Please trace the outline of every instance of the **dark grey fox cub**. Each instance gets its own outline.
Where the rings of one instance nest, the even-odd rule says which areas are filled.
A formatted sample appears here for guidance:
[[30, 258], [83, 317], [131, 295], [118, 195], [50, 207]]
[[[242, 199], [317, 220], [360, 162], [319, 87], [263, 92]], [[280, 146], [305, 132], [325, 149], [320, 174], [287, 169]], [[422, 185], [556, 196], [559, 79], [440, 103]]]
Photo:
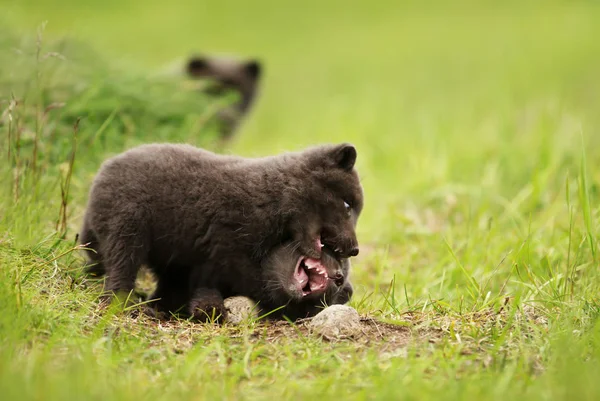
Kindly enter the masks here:
[[282, 312], [292, 318], [313, 314], [321, 303], [346, 303], [352, 295], [352, 287], [348, 280], [350, 264], [349, 258], [358, 254], [358, 242], [354, 230], [363, 206], [363, 192], [354, 166], [357, 154], [351, 144], [318, 146], [303, 151], [256, 159], [219, 155], [187, 145], [151, 144], [132, 149], [105, 162], [93, 182], [79, 242], [89, 245], [88, 258], [95, 264], [90, 270], [97, 274], [107, 274], [106, 290], [115, 293], [133, 291], [137, 273], [141, 265], [147, 265], [158, 278], [158, 287], [154, 296], [158, 310], [182, 313], [200, 318], [209, 310], [224, 314], [223, 298], [236, 295], [246, 296], [258, 302], [263, 311], [287, 305]]

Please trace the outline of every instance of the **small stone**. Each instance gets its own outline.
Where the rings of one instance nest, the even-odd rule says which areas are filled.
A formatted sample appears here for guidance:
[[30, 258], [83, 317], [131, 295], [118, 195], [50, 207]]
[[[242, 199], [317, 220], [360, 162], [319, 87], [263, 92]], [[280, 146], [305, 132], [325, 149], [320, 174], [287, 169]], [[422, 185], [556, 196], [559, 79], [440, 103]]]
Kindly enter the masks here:
[[354, 308], [346, 305], [333, 305], [326, 308], [314, 317], [309, 324], [311, 331], [326, 339], [331, 340], [351, 338], [357, 335], [361, 332], [360, 316]]
[[249, 298], [242, 296], [235, 296], [224, 299], [224, 305], [227, 311], [227, 315], [226, 322], [237, 325], [249, 318], [258, 318], [258, 313], [255, 302]]

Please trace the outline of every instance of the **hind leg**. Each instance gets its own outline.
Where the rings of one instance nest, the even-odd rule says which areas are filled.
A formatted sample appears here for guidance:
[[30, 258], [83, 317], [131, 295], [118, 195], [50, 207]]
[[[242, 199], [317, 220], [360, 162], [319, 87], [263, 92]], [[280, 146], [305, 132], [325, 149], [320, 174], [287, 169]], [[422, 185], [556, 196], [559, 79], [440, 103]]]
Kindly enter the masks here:
[[145, 263], [146, 255], [146, 247], [141, 241], [137, 235], [127, 235], [123, 233], [110, 236], [102, 243], [101, 251], [103, 256], [103, 263], [106, 270], [107, 278], [105, 285], [105, 298], [115, 294], [119, 298], [124, 297], [128, 298], [135, 287], [135, 281], [141, 265]]

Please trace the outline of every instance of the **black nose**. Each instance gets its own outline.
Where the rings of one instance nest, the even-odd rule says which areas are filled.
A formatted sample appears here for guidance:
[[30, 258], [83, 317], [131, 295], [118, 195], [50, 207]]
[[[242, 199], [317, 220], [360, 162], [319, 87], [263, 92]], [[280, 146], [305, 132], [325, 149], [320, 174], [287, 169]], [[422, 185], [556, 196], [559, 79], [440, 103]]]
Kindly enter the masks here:
[[359, 254], [359, 249], [357, 245], [356, 247], [352, 248], [349, 253], [349, 254], [351, 257], [356, 256]]

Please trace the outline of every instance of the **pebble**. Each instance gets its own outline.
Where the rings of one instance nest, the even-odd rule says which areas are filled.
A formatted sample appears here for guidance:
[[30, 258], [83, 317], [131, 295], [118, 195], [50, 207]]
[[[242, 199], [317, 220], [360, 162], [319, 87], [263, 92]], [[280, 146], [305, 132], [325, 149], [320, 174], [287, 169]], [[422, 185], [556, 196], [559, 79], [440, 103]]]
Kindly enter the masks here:
[[328, 340], [334, 340], [354, 337], [361, 333], [360, 317], [357, 311], [352, 307], [345, 305], [333, 305], [326, 308], [315, 316], [309, 323], [310, 331]]

